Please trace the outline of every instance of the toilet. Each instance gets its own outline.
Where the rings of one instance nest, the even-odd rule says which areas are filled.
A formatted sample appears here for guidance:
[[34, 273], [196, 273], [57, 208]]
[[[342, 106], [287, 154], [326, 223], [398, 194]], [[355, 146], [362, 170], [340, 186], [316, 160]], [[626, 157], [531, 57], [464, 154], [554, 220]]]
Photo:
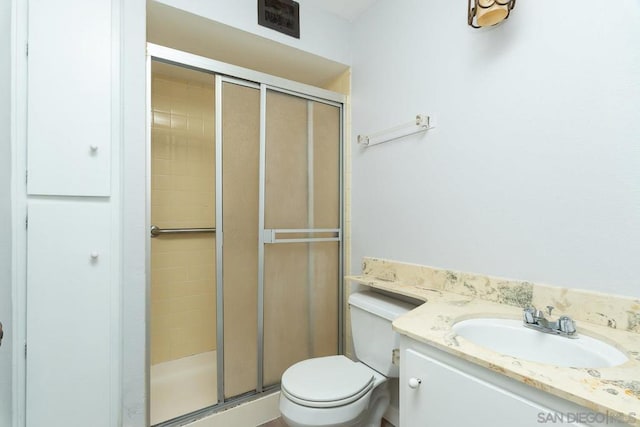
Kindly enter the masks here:
[[389, 404], [388, 378], [397, 378], [399, 374], [398, 366], [392, 363], [392, 352], [399, 347], [399, 336], [392, 329], [391, 323], [397, 317], [415, 308], [412, 304], [370, 291], [364, 291], [351, 294], [349, 301], [354, 349], [359, 362], [355, 362], [342, 355], [315, 358], [302, 361], [291, 366], [282, 375], [279, 407], [283, 420], [291, 427], [337, 427], [348, 426], [379, 427], [383, 416]]

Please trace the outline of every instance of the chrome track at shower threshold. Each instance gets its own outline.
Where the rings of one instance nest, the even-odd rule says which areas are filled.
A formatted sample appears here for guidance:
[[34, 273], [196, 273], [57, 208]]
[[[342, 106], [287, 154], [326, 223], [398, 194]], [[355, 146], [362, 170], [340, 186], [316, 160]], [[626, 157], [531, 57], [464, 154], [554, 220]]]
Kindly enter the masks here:
[[266, 388], [261, 392], [257, 392], [253, 391], [225, 400], [224, 403], [219, 403], [196, 411], [191, 413], [176, 417], [172, 419], [154, 425], [151, 427], [177, 427], [184, 426], [212, 415], [224, 410], [246, 403], [253, 401], [266, 396], [280, 391], [280, 383]]

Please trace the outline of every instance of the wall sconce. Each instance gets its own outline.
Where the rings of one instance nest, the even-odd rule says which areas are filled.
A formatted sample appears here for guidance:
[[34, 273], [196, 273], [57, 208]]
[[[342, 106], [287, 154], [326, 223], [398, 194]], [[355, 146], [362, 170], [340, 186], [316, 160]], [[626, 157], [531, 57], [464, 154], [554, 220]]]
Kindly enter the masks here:
[[474, 28], [478, 28], [496, 25], [509, 17], [510, 11], [514, 8], [516, 0], [468, 0], [468, 24]]

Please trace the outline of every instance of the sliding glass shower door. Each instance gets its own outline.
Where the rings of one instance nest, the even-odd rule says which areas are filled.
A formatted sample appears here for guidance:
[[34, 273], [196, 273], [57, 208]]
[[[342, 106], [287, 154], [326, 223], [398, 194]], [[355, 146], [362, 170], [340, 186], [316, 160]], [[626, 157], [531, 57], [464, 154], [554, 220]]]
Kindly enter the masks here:
[[223, 361], [224, 382], [219, 392], [227, 399], [257, 390], [258, 342], [258, 247], [260, 135], [260, 90], [258, 85], [226, 78], [217, 77], [219, 114], [217, 118], [221, 124], [218, 135], [221, 142], [221, 174], [219, 183], [222, 200], [221, 218], [219, 219], [223, 232], [223, 238], [219, 247], [222, 268], [219, 277], [223, 285], [220, 289], [223, 294], [223, 340], [224, 356]]
[[339, 107], [224, 77], [218, 77], [221, 153], [219, 188], [222, 217], [217, 221], [222, 232], [218, 250], [223, 268], [219, 271], [224, 303], [223, 313], [224, 359], [220, 361], [225, 371], [223, 393], [226, 399], [254, 391], [262, 391], [278, 384], [285, 369], [301, 359], [338, 353], [339, 343], [339, 306], [341, 219], [340, 162], [341, 111]]
[[[150, 408], [152, 425], [176, 426], [266, 392], [277, 390], [283, 371], [294, 363], [307, 358], [336, 354], [341, 350], [342, 202], [341, 158], [342, 104], [256, 82], [227, 76], [202, 68], [203, 60], [191, 67], [167, 59], [151, 62], [150, 143], [150, 224], [150, 294], [148, 304], [150, 319]], [[182, 52], [180, 58], [192, 58]]]
[[338, 354], [338, 309], [340, 274], [340, 108], [289, 94], [266, 90], [264, 225], [264, 386], [278, 384], [283, 371], [294, 363], [307, 358]]

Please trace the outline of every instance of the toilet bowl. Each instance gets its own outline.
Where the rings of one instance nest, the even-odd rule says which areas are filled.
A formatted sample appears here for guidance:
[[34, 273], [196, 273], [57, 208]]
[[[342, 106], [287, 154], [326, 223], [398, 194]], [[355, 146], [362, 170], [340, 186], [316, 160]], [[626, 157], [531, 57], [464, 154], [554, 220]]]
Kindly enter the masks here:
[[386, 386], [387, 378], [362, 363], [352, 361], [344, 356], [330, 356], [302, 361], [292, 366], [283, 374], [281, 386], [280, 411], [285, 422], [291, 427], [327, 427], [375, 425], [375, 421], [368, 420], [375, 411], [371, 411], [373, 402], [385, 404], [377, 419], [378, 427], [389, 400], [389, 393]]
[[287, 369], [282, 376], [279, 408], [284, 422], [291, 427], [341, 427], [345, 426], [378, 427], [389, 404], [390, 397], [387, 378], [398, 376], [398, 367], [391, 362], [392, 349], [397, 348], [398, 336], [392, 331], [391, 321], [416, 306], [372, 292], [353, 293], [349, 298], [355, 351], [361, 362], [355, 362], [342, 355], [315, 358], [298, 362]]

